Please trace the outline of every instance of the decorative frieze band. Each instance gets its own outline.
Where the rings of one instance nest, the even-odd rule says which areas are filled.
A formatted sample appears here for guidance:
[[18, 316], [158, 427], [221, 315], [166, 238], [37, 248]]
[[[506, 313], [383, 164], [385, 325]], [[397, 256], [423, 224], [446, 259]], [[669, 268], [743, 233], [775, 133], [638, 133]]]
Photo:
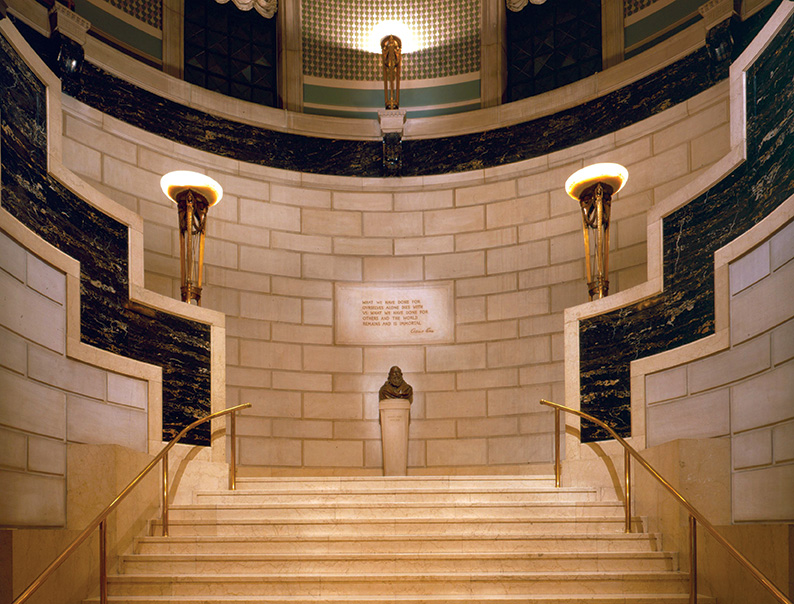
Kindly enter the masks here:
[[699, 7], [698, 10], [704, 20], [707, 31], [711, 29], [716, 25], [729, 18], [734, 14], [734, 6], [732, 0], [710, 0]]
[[91, 23], [62, 4], [56, 2], [50, 12], [53, 17], [53, 31], [58, 31], [64, 36], [76, 42], [81, 46], [85, 44], [87, 31], [91, 28]]

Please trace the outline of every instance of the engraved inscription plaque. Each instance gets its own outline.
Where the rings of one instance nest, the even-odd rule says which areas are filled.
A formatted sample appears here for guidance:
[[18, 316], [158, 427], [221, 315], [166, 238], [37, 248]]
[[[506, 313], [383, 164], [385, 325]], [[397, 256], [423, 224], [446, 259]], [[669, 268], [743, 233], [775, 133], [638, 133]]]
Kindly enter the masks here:
[[335, 300], [335, 339], [338, 344], [352, 344], [383, 345], [452, 342], [454, 337], [454, 311], [452, 282], [431, 284], [407, 284], [396, 286], [337, 284]]

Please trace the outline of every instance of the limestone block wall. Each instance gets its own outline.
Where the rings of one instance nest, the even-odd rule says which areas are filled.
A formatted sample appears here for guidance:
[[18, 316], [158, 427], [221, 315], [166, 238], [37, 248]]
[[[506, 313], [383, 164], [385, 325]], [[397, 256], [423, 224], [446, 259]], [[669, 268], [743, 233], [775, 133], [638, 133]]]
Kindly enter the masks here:
[[[588, 143], [531, 160], [489, 169], [441, 176], [385, 179], [308, 175], [247, 164], [188, 148], [135, 129], [71, 99], [64, 99], [64, 159], [70, 170], [144, 218], [144, 262], [147, 289], [178, 298], [179, 267], [175, 209], [159, 190], [160, 175], [176, 168], [207, 172], [224, 186], [225, 199], [210, 211], [203, 305], [227, 313], [227, 405], [250, 401], [254, 407], [239, 420], [241, 474], [380, 473], [381, 457], [376, 395], [391, 365], [399, 364], [416, 393], [412, 407], [409, 455], [409, 473], [535, 471], [528, 465], [552, 461], [552, 415], [538, 406], [539, 397], [563, 400], [563, 309], [586, 301], [579, 209], [562, 188], [567, 177], [581, 166], [598, 161], [616, 161], [628, 167], [629, 183], [613, 204], [611, 292], [625, 290], [646, 280], [646, 211], [698, 175], [729, 151], [728, 87], [726, 82], [644, 121]], [[335, 284], [353, 283], [390, 285], [453, 282], [455, 332], [453, 342], [410, 346], [335, 344]]]
[[5, 494], [0, 500], [0, 526], [64, 526], [66, 522], [67, 476], [67, 446], [73, 443], [122, 445], [130, 449], [146, 452], [148, 445], [148, 385], [146, 381], [104, 370], [66, 356], [67, 309], [66, 304], [67, 276], [0, 231], [0, 390], [5, 394], [0, 399], [0, 490]]
[[719, 353], [646, 376], [647, 434], [649, 446], [684, 438], [722, 437], [730, 440], [732, 452], [732, 509], [734, 521], [792, 521], [794, 514], [794, 224], [790, 223], [729, 265], [730, 295], [730, 347]]

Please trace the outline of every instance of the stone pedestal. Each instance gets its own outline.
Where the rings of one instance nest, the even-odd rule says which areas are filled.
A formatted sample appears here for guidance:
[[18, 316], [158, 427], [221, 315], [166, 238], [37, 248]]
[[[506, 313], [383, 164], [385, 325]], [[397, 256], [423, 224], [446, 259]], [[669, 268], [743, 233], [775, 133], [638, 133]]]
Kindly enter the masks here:
[[379, 403], [382, 440], [383, 460], [383, 476], [406, 476], [407, 470], [408, 434], [410, 410], [410, 401], [403, 399], [384, 399]]
[[407, 109], [379, 109], [378, 112], [380, 126], [382, 135], [393, 133], [399, 134], [400, 138], [402, 137], [404, 131]]
[[383, 172], [385, 176], [399, 176], [401, 172], [402, 162], [402, 138], [406, 117], [406, 109], [398, 109], [390, 110], [379, 110], [379, 120], [381, 129], [383, 144]]

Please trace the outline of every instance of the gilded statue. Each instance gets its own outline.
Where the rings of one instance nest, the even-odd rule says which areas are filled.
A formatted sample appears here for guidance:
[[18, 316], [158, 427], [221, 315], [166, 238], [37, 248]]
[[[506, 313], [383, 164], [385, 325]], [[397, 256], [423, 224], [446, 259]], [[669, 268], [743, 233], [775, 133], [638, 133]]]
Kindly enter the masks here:
[[401, 61], [401, 41], [399, 37], [392, 35], [387, 35], [381, 41], [385, 102], [385, 109], [399, 109], [399, 88]]

